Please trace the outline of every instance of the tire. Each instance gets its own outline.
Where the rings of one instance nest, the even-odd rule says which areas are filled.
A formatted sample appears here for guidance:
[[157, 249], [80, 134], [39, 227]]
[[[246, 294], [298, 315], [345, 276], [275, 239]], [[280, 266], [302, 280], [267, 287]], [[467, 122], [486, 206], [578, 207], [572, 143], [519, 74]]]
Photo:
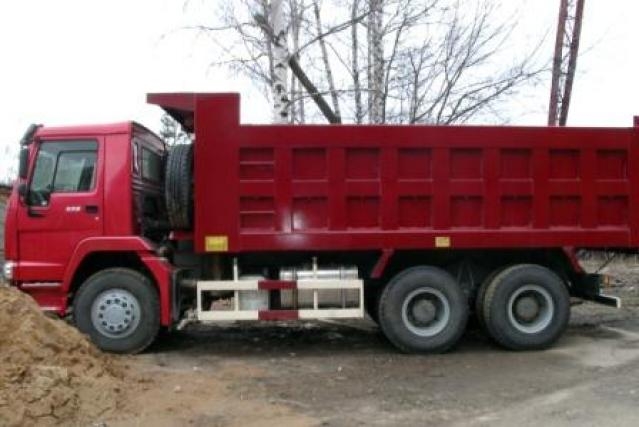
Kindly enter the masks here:
[[482, 282], [476, 294], [474, 306], [474, 315], [478, 323], [482, 330], [487, 331], [483, 314], [483, 309], [486, 290], [492, 281], [494, 281], [497, 276], [504, 271], [508, 267], [503, 267], [496, 269], [487, 276]]
[[468, 318], [468, 300], [460, 286], [450, 274], [438, 268], [432, 267], [414, 267], [400, 273], [385, 287], [380, 297], [379, 308], [379, 323], [386, 338], [400, 350], [407, 353], [439, 353], [447, 351], [457, 343], [465, 329]]
[[537, 350], [549, 347], [561, 336], [567, 327], [570, 315], [570, 297], [565, 283], [552, 271], [542, 266], [530, 264], [523, 264], [506, 268], [491, 281], [486, 290], [482, 308], [484, 323], [489, 334], [499, 345], [512, 350]]
[[192, 177], [193, 173], [193, 160], [192, 145], [181, 144], [170, 147], [166, 163], [165, 182], [165, 202], [167, 210], [167, 214], [170, 224], [174, 228], [183, 229], [190, 228], [192, 223], [193, 211]]
[[152, 343], [158, 334], [160, 323], [158, 294], [150, 280], [142, 274], [134, 270], [122, 268], [112, 268], [97, 273], [88, 278], [81, 286], [76, 295], [73, 306], [73, 315], [76, 326], [80, 331], [88, 335], [95, 345], [102, 350], [115, 353], [137, 353], [142, 351]]

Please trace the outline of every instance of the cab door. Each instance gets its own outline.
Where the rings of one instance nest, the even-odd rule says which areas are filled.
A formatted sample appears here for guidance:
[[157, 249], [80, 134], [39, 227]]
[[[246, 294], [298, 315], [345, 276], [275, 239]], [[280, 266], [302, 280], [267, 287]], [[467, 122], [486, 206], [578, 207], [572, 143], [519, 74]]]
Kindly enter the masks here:
[[19, 261], [17, 275], [21, 282], [58, 282], [62, 281], [67, 264], [74, 250], [79, 242], [89, 237], [100, 236], [103, 232], [103, 211], [102, 188], [99, 158], [103, 144], [102, 138], [85, 139], [45, 140], [38, 143], [36, 157], [27, 192], [21, 203], [17, 218]]

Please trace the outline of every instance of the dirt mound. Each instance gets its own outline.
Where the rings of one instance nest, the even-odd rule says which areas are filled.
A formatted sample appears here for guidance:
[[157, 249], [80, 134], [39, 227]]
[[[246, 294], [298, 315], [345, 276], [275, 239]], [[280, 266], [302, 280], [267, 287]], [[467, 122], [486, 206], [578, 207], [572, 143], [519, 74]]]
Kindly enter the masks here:
[[16, 289], [0, 286], [0, 425], [22, 425], [85, 424], [95, 422], [119, 406], [123, 367], [111, 358], [95, 349], [88, 339], [63, 321], [46, 317], [31, 298]]

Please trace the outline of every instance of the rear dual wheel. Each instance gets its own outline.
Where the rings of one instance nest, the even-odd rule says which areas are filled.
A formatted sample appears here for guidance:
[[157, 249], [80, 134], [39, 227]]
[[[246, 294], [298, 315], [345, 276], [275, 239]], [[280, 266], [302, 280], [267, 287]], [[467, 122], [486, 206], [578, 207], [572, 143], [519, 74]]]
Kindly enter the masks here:
[[415, 267], [398, 274], [384, 289], [380, 297], [378, 311], [379, 323], [383, 332], [390, 342], [402, 351], [409, 353], [434, 353], [445, 352], [455, 345], [463, 333], [466, 325], [468, 314], [468, 302], [466, 296], [459, 285], [451, 275], [441, 269], [433, 267]]
[[556, 274], [547, 268], [538, 265], [522, 264], [503, 269], [491, 276], [479, 290], [477, 298], [477, 317], [484, 328], [497, 343], [511, 350], [535, 350], [549, 347], [561, 336], [567, 327], [570, 315], [570, 300], [566, 285]]

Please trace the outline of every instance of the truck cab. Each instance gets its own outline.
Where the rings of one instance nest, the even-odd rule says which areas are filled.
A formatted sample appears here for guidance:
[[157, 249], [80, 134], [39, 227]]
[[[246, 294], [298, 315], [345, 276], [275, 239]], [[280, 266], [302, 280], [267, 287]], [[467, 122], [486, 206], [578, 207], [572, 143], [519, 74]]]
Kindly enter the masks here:
[[32, 127], [22, 140], [19, 178], [8, 202], [5, 250], [7, 262], [4, 269], [5, 276], [35, 299], [44, 310], [63, 315], [70, 313], [70, 302], [80, 285], [97, 272], [110, 267], [127, 267], [151, 278], [157, 283], [169, 283], [170, 265], [155, 253], [163, 236], [166, 217], [163, 199], [163, 165], [166, 148], [162, 140], [138, 123], [127, 122], [108, 125], [65, 127]]

